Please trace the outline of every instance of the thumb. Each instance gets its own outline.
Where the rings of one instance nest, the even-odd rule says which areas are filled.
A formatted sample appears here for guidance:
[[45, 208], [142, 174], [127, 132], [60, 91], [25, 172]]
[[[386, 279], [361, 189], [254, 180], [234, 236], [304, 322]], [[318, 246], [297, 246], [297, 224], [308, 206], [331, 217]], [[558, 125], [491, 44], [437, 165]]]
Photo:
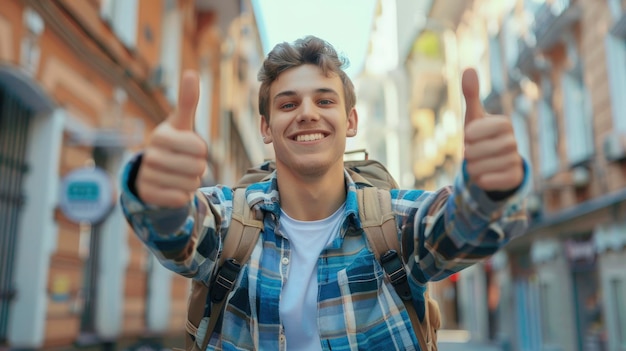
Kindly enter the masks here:
[[178, 108], [173, 115], [169, 117], [168, 122], [175, 128], [181, 130], [193, 130], [196, 109], [199, 98], [199, 78], [197, 72], [192, 70], [188, 70], [183, 73], [179, 89]]
[[479, 83], [477, 74], [475, 70], [470, 68], [465, 70], [462, 77], [462, 89], [466, 104], [465, 123], [463, 124], [467, 127], [473, 120], [483, 118], [485, 114], [479, 95]]

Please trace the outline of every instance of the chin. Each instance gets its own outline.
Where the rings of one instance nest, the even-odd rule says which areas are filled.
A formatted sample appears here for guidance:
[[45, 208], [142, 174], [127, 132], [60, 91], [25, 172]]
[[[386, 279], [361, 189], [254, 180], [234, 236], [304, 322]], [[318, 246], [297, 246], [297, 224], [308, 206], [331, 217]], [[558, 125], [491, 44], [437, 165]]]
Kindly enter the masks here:
[[[293, 161], [296, 161], [289, 167], [295, 172], [308, 176], [320, 176], [324, 174], [330, 170], [336, 164], [337, 160], [333, 162], [326, 157], [322, 159], [318, 158], [302, 157]], [[339, 161], [343, 160], [340, 157]]]
[[299, 162], [291, 166], [292, 170], [303, 175], [310, 176], [320, 176], [326, 172], [329, 168], [327, 163], [317, 162]]

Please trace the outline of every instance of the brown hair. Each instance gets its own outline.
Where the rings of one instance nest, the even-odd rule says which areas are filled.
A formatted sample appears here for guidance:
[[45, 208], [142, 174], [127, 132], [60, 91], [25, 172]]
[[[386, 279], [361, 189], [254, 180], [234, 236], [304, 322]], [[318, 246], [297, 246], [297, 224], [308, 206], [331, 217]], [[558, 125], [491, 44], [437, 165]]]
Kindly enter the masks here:
[[340, 56], [331, 44], [321, 39], [314, 36], [307, 36], [290, 43], [284, 42], [276, 45], [268, 54], [258, 74], [258, 79], [261, 83], [259, 94], [259, 112], [269, 123], [270, 86], [278, 77], [283, 72], [291, 68], [297, 67], [306, 64], [313, 64], [319, 67], [325, 75], [329, 76], [332, 73], [337, 74], [340, 78], [343, 84], [344, 95], [347, 114], [356, 105], [356, 95], [354, 89], [354, 85], [343, 69], [349, 64], [347, 58]]

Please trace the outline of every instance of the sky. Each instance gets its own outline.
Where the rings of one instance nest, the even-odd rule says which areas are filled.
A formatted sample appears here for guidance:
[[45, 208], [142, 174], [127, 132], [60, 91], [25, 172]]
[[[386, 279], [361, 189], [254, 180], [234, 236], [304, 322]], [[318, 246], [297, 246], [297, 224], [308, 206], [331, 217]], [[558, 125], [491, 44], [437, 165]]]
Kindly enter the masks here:
[[266, 54], [277, 44], [284, 41], [290, 42], [309, 34], [317, 36], [331, 43], [341, 54], [349, 59], [350, 65], [345, 71], [352, 79], [362, 70], [367, 49], [372, 26], [376, 0], [252, 0], [257, 19], [264, 52]]

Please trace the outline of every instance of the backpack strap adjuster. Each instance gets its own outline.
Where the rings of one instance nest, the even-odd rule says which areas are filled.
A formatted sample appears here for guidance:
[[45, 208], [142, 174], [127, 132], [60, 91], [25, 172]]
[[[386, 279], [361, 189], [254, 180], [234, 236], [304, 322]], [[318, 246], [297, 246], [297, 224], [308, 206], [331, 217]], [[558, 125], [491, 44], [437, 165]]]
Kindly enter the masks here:
[[402, 261], [396, 250], [392, 249], [381, 255], [380, 260], [382, 266], [399, 296], [402, 300], [407, 301], [411, 300], [411, 291], [408, 282], [407, 274]]
[[236, 260], [231, 258], [224, 261], [223, 265], [221, 267], [215, 277], [212, 285], [211, 286], [211, 303], [217, 303], [223, 300], [228, 292], [230, 292], [234, 286], [241, 268], [240, 264], [236, 262]]

